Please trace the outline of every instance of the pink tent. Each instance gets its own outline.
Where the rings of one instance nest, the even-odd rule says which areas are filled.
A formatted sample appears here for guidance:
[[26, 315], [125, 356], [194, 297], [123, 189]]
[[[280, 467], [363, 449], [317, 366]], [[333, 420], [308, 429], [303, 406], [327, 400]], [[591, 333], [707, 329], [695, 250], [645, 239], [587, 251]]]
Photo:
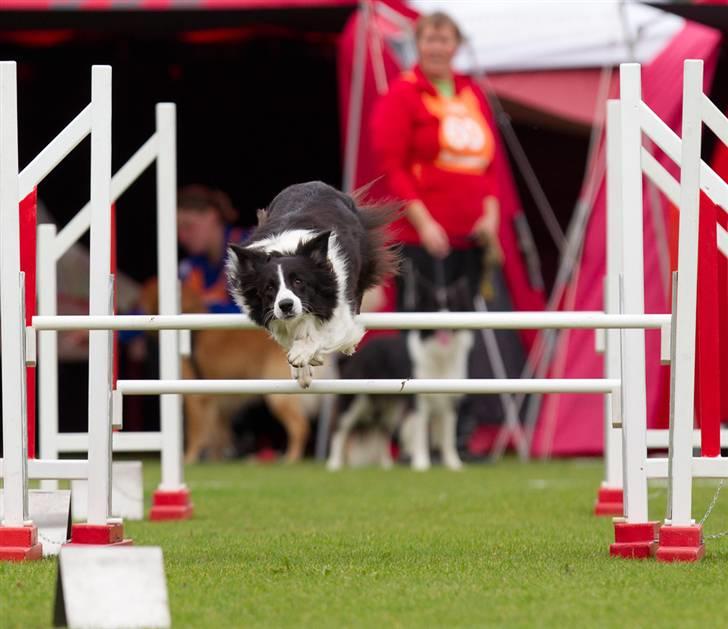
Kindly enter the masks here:
[[[720, 39], [719, 33], [706, 27], [689, 22], [674, 39], [642, 72], [643, 100], [676, 131], [680, 122], [683, 59], [697, 59], [705, 60], [705, 92], [709, 91], [715, 69]], [[598, 396], [578, 395], [550, 395], [545, 398], [533, 442], [533, 454], [563, 456], [601, 453], [603, 448], [602, 401]], [[605, 271], [605, 186], [602, 180], [588, 226], [580, 265], [569, 288], [573, 301], [573, 310], [600, 310], [603, 306], [603, 279]], [[592, 332], [576, 330], [562, 333], [551, 371], [554, 377], [598, 377], [602, 375], [603, 359], [594, 351], [594, 336]], [[645, 238], [645, 307], [648, 312], [668, 312], [668, 296], [661, 278], [664, 274], [655, 244], [658, 239], [651, 216], [650, 197], [646, 194], [644, 230]], [[659, 336], [650, 332], [646, 334], [648, 378], [648, 420], [652, 426], [664, 426], [666, 422], [665, 388], [669, 372], [659, 364]], [[663, 222], [669, 222], [666, 210]]]

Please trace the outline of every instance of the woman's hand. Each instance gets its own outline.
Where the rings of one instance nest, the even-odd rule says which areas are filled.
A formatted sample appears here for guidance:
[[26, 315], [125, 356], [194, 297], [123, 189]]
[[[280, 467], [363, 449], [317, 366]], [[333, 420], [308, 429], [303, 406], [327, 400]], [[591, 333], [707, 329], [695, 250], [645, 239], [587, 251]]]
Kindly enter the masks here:
[[449, 239], [446, 232], [442, 226], [432, 218], [421, 226], [418, 230], [419, 237], [424, 248], [434, 257], [444, 259], [450, 252], [450, 248]]
[[503, 262], [503, 252], [500, 244], [498, 235], [500, 219], [500, 206], [498, 200], [492, 196], [484, 198], [483, 207], [483, 215], [474, 225], [471, 233], [480, 245], [490, 249], [493, 255], [493, 258], [499, 262]]
[[449, 238], [446, 231], [430, 214], [424, 204], [420, 201], [412, 201], [407, 208], [407, 214], [408, 218], [418, 233], [422, 246], [434, 257], [442, 259], [448, 256], [450, 252]]

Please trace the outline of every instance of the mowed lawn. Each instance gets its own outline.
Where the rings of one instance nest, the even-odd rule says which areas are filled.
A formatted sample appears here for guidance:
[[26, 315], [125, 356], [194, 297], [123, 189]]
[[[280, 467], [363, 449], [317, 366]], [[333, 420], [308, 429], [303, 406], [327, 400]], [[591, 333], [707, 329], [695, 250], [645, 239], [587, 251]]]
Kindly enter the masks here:
[[[193, 521], [172, 523], [127, 522], [127, 533], [139, 544], [163, 547], [173, 621], [175, 627], [325, 627], [628, 626], [722, 626], [728, 622], [728, 537], [708, 542], [707, 558], [697, 565], [672, 565], [610, 559], [611, 521], [590, 514], [602, 467], [596, 462], [519, 463], [508, 461], [495, 465], [471, 465], [459, 474], [436, 468], [427, 473], [413, 473], [408, 468], [357, 470], [333, 474], [312, 463], [293, 466], [238, 463], [193, 466], [186, 471], [198, 513]], [[57, 563], [47, 560], [33, 565], [0, 564], [0, 627], [49, 627]], [[728, 489], [705, 526], [708, 533], [728, 529]], [[715, 490], [715, 483], [697, 485], [695, 499], [696, 514], [701, 517]], [[664, 486], [651, 489], [654, 518], [664, 515]], [[145, 480], [148, 492], [157, 484], [159, 469], [155, 462], [145, 462]]]

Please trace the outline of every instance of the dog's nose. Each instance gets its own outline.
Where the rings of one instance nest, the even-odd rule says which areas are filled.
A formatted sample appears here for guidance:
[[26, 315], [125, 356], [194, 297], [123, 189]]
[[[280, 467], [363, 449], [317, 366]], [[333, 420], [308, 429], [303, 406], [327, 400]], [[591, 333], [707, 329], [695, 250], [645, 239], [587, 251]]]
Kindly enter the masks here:
[[285, 314], [290, 314], [293, 309], [294, 303], [292, 299], [282, 299], [278, 304], [281, 311]]

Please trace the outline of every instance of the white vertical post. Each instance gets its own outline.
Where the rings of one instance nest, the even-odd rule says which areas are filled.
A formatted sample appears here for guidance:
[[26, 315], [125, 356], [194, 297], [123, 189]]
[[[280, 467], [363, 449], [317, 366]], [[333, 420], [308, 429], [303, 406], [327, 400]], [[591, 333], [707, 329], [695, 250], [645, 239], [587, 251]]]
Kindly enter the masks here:
[[[607, 269], [605, 291], [605, 311], [611, 314], [619, 312], [619, 278], [621, 271], [622, 256], [621, 245], [621, 176], [620, 136], [621, 128], [619, 100], [608, 100], [607, 105], [606, 146], [607, 156], [607, 235]], [[622, 457], [621, 430], [613, 427], [613, 417], [621, 417], [620, 396], [614, 395], [605, 395], [604, 416], [605, 487], [622, 488]], [[620, 375], [620, 342], [618, 330], [606, 329], [605, 377], [618, 379]]]
[[[643, 239], [643, 194], [641, 160], [641, 131], [639, 117], [641, 99], [640, 64], [629, 63], [620, 65], [620, 123], [622, 204], [622, 263], [624, 292], [623, 301], [625, 314], [644, 314]], [[648, 517], [646, 465], [646, 382], [644, 329], [623, 330], [622, 362], [623, 366], [623, 423], [622, 432], [625, 517], [629, 523], [646, 522]]]
[[[156, 129], [158, 152], [156, 164], [157, 182], [157, 237], [159, 314], [179, 314], [176, 209], [176, 105], [169, 103], [159, 103], [156, 107]], [[162, 442], [161, 459], [161, 490], [175, 490], [183, 487], [182, 451], [183, 442], [181, 396], [177, 395], [161, 395], [160, 407]], [[179, 334], [173, 330], [164, 330], [159, 332], [160, 352], [160, 379], [180, 379]]]
[[694, 423], [694, 394], [696, 315], [698, 269], [699, 205], [701, 138], [702, 122], [700, 110], [703, 80], [703, 62], [698, 60], [686, 60], [684, 65], [681, 157], [679, 236], [675, 344], [673, 370], [672, 408], [674, 413], [670, 434], [670, 475], [671, 521], [673, 525], [691, 525], [692, 475], [692, 434]]
[[[92, 76], [91, 173], [90, 202], [91, 207], [89, 311], [91, 315], [111, 315], [110, 265], [111, 249], [111, 68], [107, 66], [92, 66]], [[111, 510], [111, 463], [112, 443], [111, 420], [111, 379], [112, 375], [111, 332], [107, 330], [94, 330], [89, 333], [89, 397], [88, 408], [89, 442], [88, 523], [102, 525], [107, 523]]]
[[2, 398], [4, 502], [3, 526], [23, 526], [28, 519], [27, 490], [27, 429], [25, 405], [25, 367], [24, 344], [25, 323], [22, 319], [22, 301], [20, 277], [19, 228], [19, 204], [16, 64], [12, 62], [0, 62], [0, 317], [0, 341], [2, 348]]
[[[45, 460], [55, 460], [59, 457], [57, 436], [59, 428], [58, 423], [58, 352], [56, 331], [38, 331], [38, 372], [39, 458]], [[37, 304], [38, 314], [53, 316], [57, 314], [57, 271], [55, 249], [56, 226], [52, 224], [40, 224], [37, 229]], [[55, 490], [59, 487], [57, 480], [41, 480], [41, 488], [47, 490]]]

